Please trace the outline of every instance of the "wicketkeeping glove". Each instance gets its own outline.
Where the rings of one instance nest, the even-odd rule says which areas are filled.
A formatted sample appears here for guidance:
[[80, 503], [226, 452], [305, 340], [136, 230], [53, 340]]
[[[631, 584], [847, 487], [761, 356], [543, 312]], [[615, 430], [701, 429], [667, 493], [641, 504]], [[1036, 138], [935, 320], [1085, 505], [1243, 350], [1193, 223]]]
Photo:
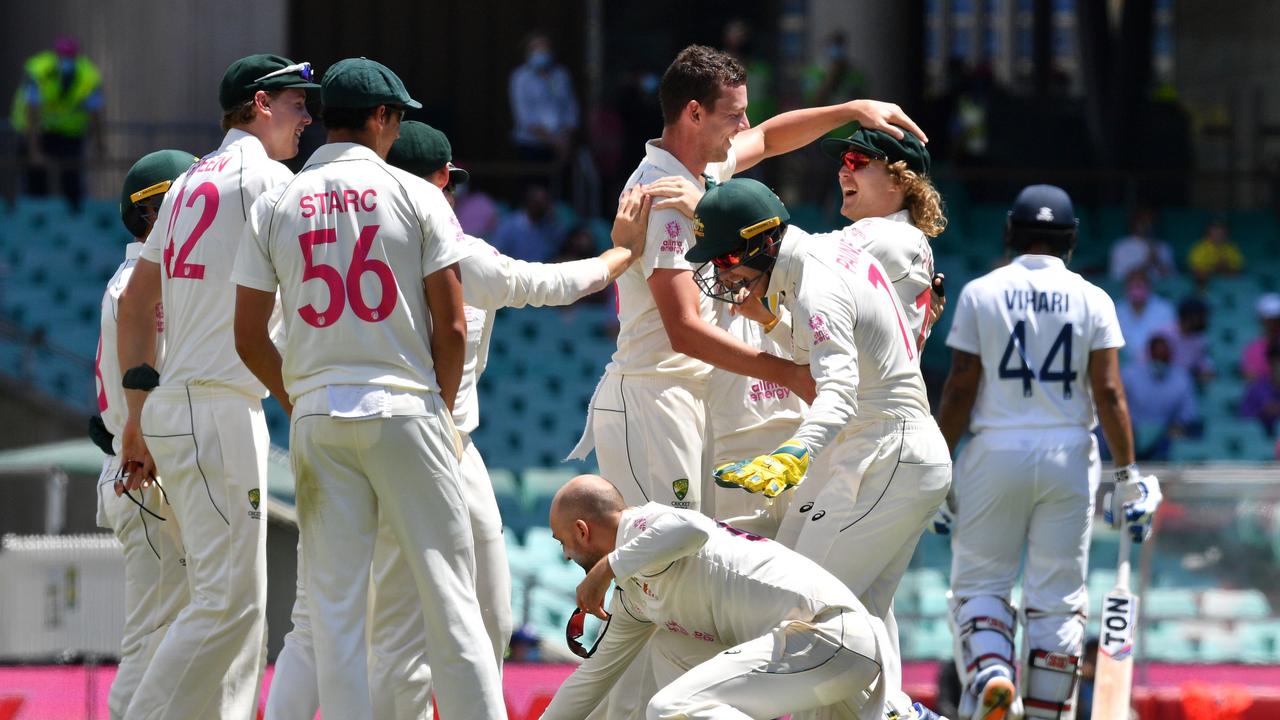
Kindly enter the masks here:
[[1162, 499], [1162, 495], [1157, 478], [1153, 476], [1141, 476], [1135, 463], [1115, 473], [1115, 488], [1104, 495], [1104, 518], [1112, 527], [1119, 528], [1124, 521], [1131, 535], [1133, 542], [1140, 543], [1150, 537], [1155, 514]]
[[758, 456], [752, 460], [725, 464], [717, 468], [714, 474], [715, 483], [723, 487], [738, 487], [753, 493], [762, 492], [766, 497], [774, 498], [788, 488], [799, 484], [807, 471], [809, 460], [809, 452], [803, 442], [793, 439], [785, 442], [771, 454]]

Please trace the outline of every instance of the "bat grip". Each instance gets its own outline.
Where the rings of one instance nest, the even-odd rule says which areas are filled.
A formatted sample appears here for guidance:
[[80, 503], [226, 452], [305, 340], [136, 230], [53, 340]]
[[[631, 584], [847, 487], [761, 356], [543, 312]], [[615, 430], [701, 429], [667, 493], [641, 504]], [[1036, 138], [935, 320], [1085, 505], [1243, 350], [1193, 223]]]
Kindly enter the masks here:
[[1131, 532], [1126, 523], [1122, 520], [1118, 557], [1117, 576], [1117, 586], [1127, 591], [1130, 589], [1131, 554], [1132, 542]]

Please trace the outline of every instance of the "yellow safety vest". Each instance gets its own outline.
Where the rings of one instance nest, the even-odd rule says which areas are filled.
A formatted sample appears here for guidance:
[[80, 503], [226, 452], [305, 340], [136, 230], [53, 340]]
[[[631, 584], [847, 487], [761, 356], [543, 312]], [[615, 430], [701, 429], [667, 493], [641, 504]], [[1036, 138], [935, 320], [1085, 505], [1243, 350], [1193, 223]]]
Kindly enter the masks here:
[[45, 51], [29, 58], [25, 65], [26, 77], [19, 87], [15, 96], [11, 116], [11, 122], [14, 130], [20, 133], [28, 130], [28, 116], [27, 81], [35, 83], [41, 99], [40, 110], [41, 131], [72, 137], [82, 137], [86, 132], [91, 114], [84, 108], [84, 103], [101, 84], [100, 70], [84, 55], [76, 57], [73, 81], [64, 93], [58, 65], [58, 56], [52, 51]]

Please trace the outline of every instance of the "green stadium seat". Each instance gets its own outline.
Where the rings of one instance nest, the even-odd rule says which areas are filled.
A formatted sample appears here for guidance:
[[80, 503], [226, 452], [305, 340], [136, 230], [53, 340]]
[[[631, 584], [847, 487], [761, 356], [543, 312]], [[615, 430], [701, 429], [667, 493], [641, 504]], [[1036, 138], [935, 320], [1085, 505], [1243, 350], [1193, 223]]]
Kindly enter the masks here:
[[1160, 227], [1159, 233], [1173, 246], [1176, 261], [1181, 266], [1185, 266], [1187, 252], [1203, 235], [1204, 229], [1212, 216], [1211, 212], [1202, 208], [1168, 207], [1161, 210]]
[[954, 656], [954, 646], [951, 631], [945, 619], [935, 619], [900, 624], [899, 633], [901, 648], [904, 659], [921, 660], [948, 660]]

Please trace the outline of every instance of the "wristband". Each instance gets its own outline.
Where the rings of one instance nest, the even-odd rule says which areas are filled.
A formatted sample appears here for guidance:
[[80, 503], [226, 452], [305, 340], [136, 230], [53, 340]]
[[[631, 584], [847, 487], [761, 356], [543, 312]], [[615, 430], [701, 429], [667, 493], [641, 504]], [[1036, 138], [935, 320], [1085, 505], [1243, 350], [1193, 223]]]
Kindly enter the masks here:
[[781, 318], [780, 315], [774, 315], [773, 319], [763, 325], [763, 330], [766, 334], [773, 330], [777, 325], [780, 321]]
[[149, 391], [158, 386], [159, 375], [157, 371], [148, 364], [144, 363], [126, 371], [122, 378], [122, 385], [125, 389]]

